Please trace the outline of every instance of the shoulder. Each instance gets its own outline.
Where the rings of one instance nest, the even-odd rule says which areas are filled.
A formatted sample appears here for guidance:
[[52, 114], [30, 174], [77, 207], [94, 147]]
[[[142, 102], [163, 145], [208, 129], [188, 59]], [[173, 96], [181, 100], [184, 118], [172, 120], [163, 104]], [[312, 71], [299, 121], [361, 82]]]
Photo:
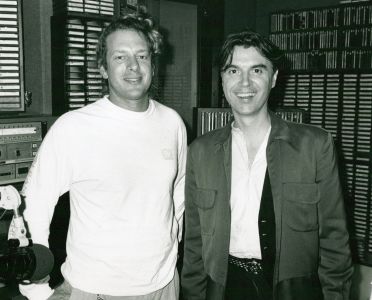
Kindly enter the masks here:
[[48, 132], [56, 133], [61, 132], [61, 133], [65, 132], [70, 129], [72, 130], [73, 129], [75, 125], [79, 124], [79, 119], [80, 119], [79, 115], [80, 114], [75, 111], [72, 111], [65, 113], [58, 118], [54, 123]]
[[55, 122], [52, 127], [54, 130], [57, 129], [66, 130], [71, 127], [76, 129], [75, 125], [76, 126], [79, 125], [84, 119], [89, 118], [98, 114], [99, 114], [100, 111], [104, 111], [102, 100], [98, 100], [98, 101], [87, 105], [81, 108], [75, 110], [69, 111], [61, 115]]
[[56, 132], [65, 130], [69, 127], [71, 123], [73, 123], [76, 118], [76, 114], [73, 110], [69, 112], [63, 114], [59, 117], [56, 120], [53, 124], [48, 132]]
[[328, 147], [333, 145], [333, 139], [331, 133], [324, 129], [320, 127], [314, 125], [301, 123], [297, 123], [281, 120], [274, 123], [275, 125], [272, 126], [272, 139], [278, 139], [284, 141], [294, 148], [299, 150], [302, 149], [312, 150], [320, 149], [326, 146]]
[[314, 125], [308, 124], [304, 124], [294, 123], [288, 122], [291, 133], [295, 142], [299, 144], [302, 143], [308, 144], [309, 147], [316, 147], [314, 148], [321, 147], [326, 143], [333, 143], [333, 139], [330, 132], [320, 127]]
[[167, 127], [171, 125], [172, 124], [178, 128], [181, 128], [182, 130], [186, 130], [185, 124], [181, 116], [174, 109], [162, 104], [155, 100], [150, 100], [153, 102], [155, 110], [155, 116], [167, 124]]
[[277, 136], [283, 136], [296, 139], [308, 138], [309, 136], [318, 137], [326, 137], [329, 133], [325, 130], [320, 127], [313, 125], [304, 123], [292, 122], [284, 119], [274, 113], [274, 112], [270, 111], [270, 115], [272, 128], [272, 133]]
[[221, 145], [227, 141], [230, 137], [231, 133], [231, 124], [229, 124], [225, 126], [206, 133], [201, 136], [197, 138], [189, 145], [190, 151], [204, 151], [208, 153], [209, 151], [213, 150], [216, 146]]
[[284, 121], [287, 123], [290, 130], [292, 134], [299, 138], [303, 137], [304, 136], [310, 136], [323, 138], [328, 136], [329, 132], [326, 130], [322, 128], [315, 125], [302, 123], [296, 123], [288, 121]]
[[178, 113], [172, 108], [165, 105], [161, 103], [156, 100], [150, 100], [152, 101], [157, 112], [163, 115], [174, 118], [180, 121], [182, 121], [182, 119]]

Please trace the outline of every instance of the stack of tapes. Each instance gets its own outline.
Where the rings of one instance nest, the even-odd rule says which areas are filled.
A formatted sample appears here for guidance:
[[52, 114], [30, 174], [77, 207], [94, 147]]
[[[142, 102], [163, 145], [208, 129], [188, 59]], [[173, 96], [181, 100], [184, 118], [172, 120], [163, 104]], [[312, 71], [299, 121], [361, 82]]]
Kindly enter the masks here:
[[98, 40], [101, 33], [102, 29], [108, 25], [106, 22], [86, 21], [85, 28], [86, 43], [85, 46], [85, 68], [84, 72], [86, 77], [85, 78], [86, 99], [88, 103], [94, 102], [95, 101], [102, 97], [103, 89], [103, 84], [100, 72], [98, 66], [96, 58], [96, 53], [95, 51]]
[[68, 13], [79, 13], [95, 15], [108, 16], [110, 17], [114, 16], [114, 0], [53, 0], [53, 7], [54, 15], [58, 15]]
[[22, 76], [23, 78], [21, 67], [22, 63], [21, 46], [21, 31], [21, 24], [19, 24], [18, 14], [19, 4], [17, 0], [6, 0], [0, 1], [0, 110], [12, 111], [23, 110], [23, 101], [21, 101], [22, 89]]
[[101, 20], [87, 20], [76, 17], [69, 17], [66, 21], [65, 35], [67, 48], [66, 49], [67, 56], [65, 61], [66, 81], [66, 90], [68, 98], [68, 109], [70, 110], [78, 108], [95, 101], [102, 97], [104, 85], [100, 74], [96, 59], [96, 53], [95, 51], [98, 40], [103, 28], [109, 24], [105, 21]]
[[85, 105], [85, 78], [84, 74], [85, 56], [85, 24], [80, 18], [69, 18], [66, 23], [66, 42], [67, 48], [66, 50], [67, 54], [65, 62], [66, 78], [66, 91], [68, 98], [69, 106], [72, 108], [77, 108]]

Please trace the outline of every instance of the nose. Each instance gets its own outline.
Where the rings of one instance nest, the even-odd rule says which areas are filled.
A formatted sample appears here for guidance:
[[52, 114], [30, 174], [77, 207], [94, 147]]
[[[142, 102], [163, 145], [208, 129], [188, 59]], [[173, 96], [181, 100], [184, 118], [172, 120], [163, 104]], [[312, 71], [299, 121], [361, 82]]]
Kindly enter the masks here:
[[128, 68], [131, 70], [136, 71], [138, 69], [139, 65], [136, 57], [134, 56], [132, 57], [130, 57], [128, 63]]
[[249, 86], [250, 84], [250, 76], [248, 72], [243, 72], [241, 76], [241, 84], [244, 86]]

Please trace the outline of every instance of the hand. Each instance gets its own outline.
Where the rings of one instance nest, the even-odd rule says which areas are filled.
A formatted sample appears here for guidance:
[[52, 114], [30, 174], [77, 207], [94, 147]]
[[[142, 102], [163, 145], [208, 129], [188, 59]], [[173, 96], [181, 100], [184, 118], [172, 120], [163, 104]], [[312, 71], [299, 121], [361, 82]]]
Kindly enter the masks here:
[[47, 300], [69, 300], [71, 295], [71, 287], [65, 280], [61, 285], [56, 288], [53, 293]]
[[55, 292], [46, 300], [69, 300], [71, 294], [65, 291], [58, 291], [58, 289], [53, 291]]

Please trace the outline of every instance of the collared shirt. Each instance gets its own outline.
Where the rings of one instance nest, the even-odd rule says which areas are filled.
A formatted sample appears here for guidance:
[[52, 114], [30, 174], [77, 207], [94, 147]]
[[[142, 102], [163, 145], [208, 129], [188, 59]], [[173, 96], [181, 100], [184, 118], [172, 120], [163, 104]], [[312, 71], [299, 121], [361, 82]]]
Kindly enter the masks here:
[[266, 153], [266, 149], [271, 128], [269, 128], [255, 156], [253, 163], [249, 167], [249, 160], [246, 142], [242, 132], [239, 128], [235, 127], [233, 122], [232, 127], [232, 161], [231, 194], [230, 198], [231, 212], [231, 221], [230, 254], [237, 257], [244, 258], [254, 258], [261, 259], [261, 252], [259, 235], [258, 220], [261, 199], [265, 175], [267, 166]]

